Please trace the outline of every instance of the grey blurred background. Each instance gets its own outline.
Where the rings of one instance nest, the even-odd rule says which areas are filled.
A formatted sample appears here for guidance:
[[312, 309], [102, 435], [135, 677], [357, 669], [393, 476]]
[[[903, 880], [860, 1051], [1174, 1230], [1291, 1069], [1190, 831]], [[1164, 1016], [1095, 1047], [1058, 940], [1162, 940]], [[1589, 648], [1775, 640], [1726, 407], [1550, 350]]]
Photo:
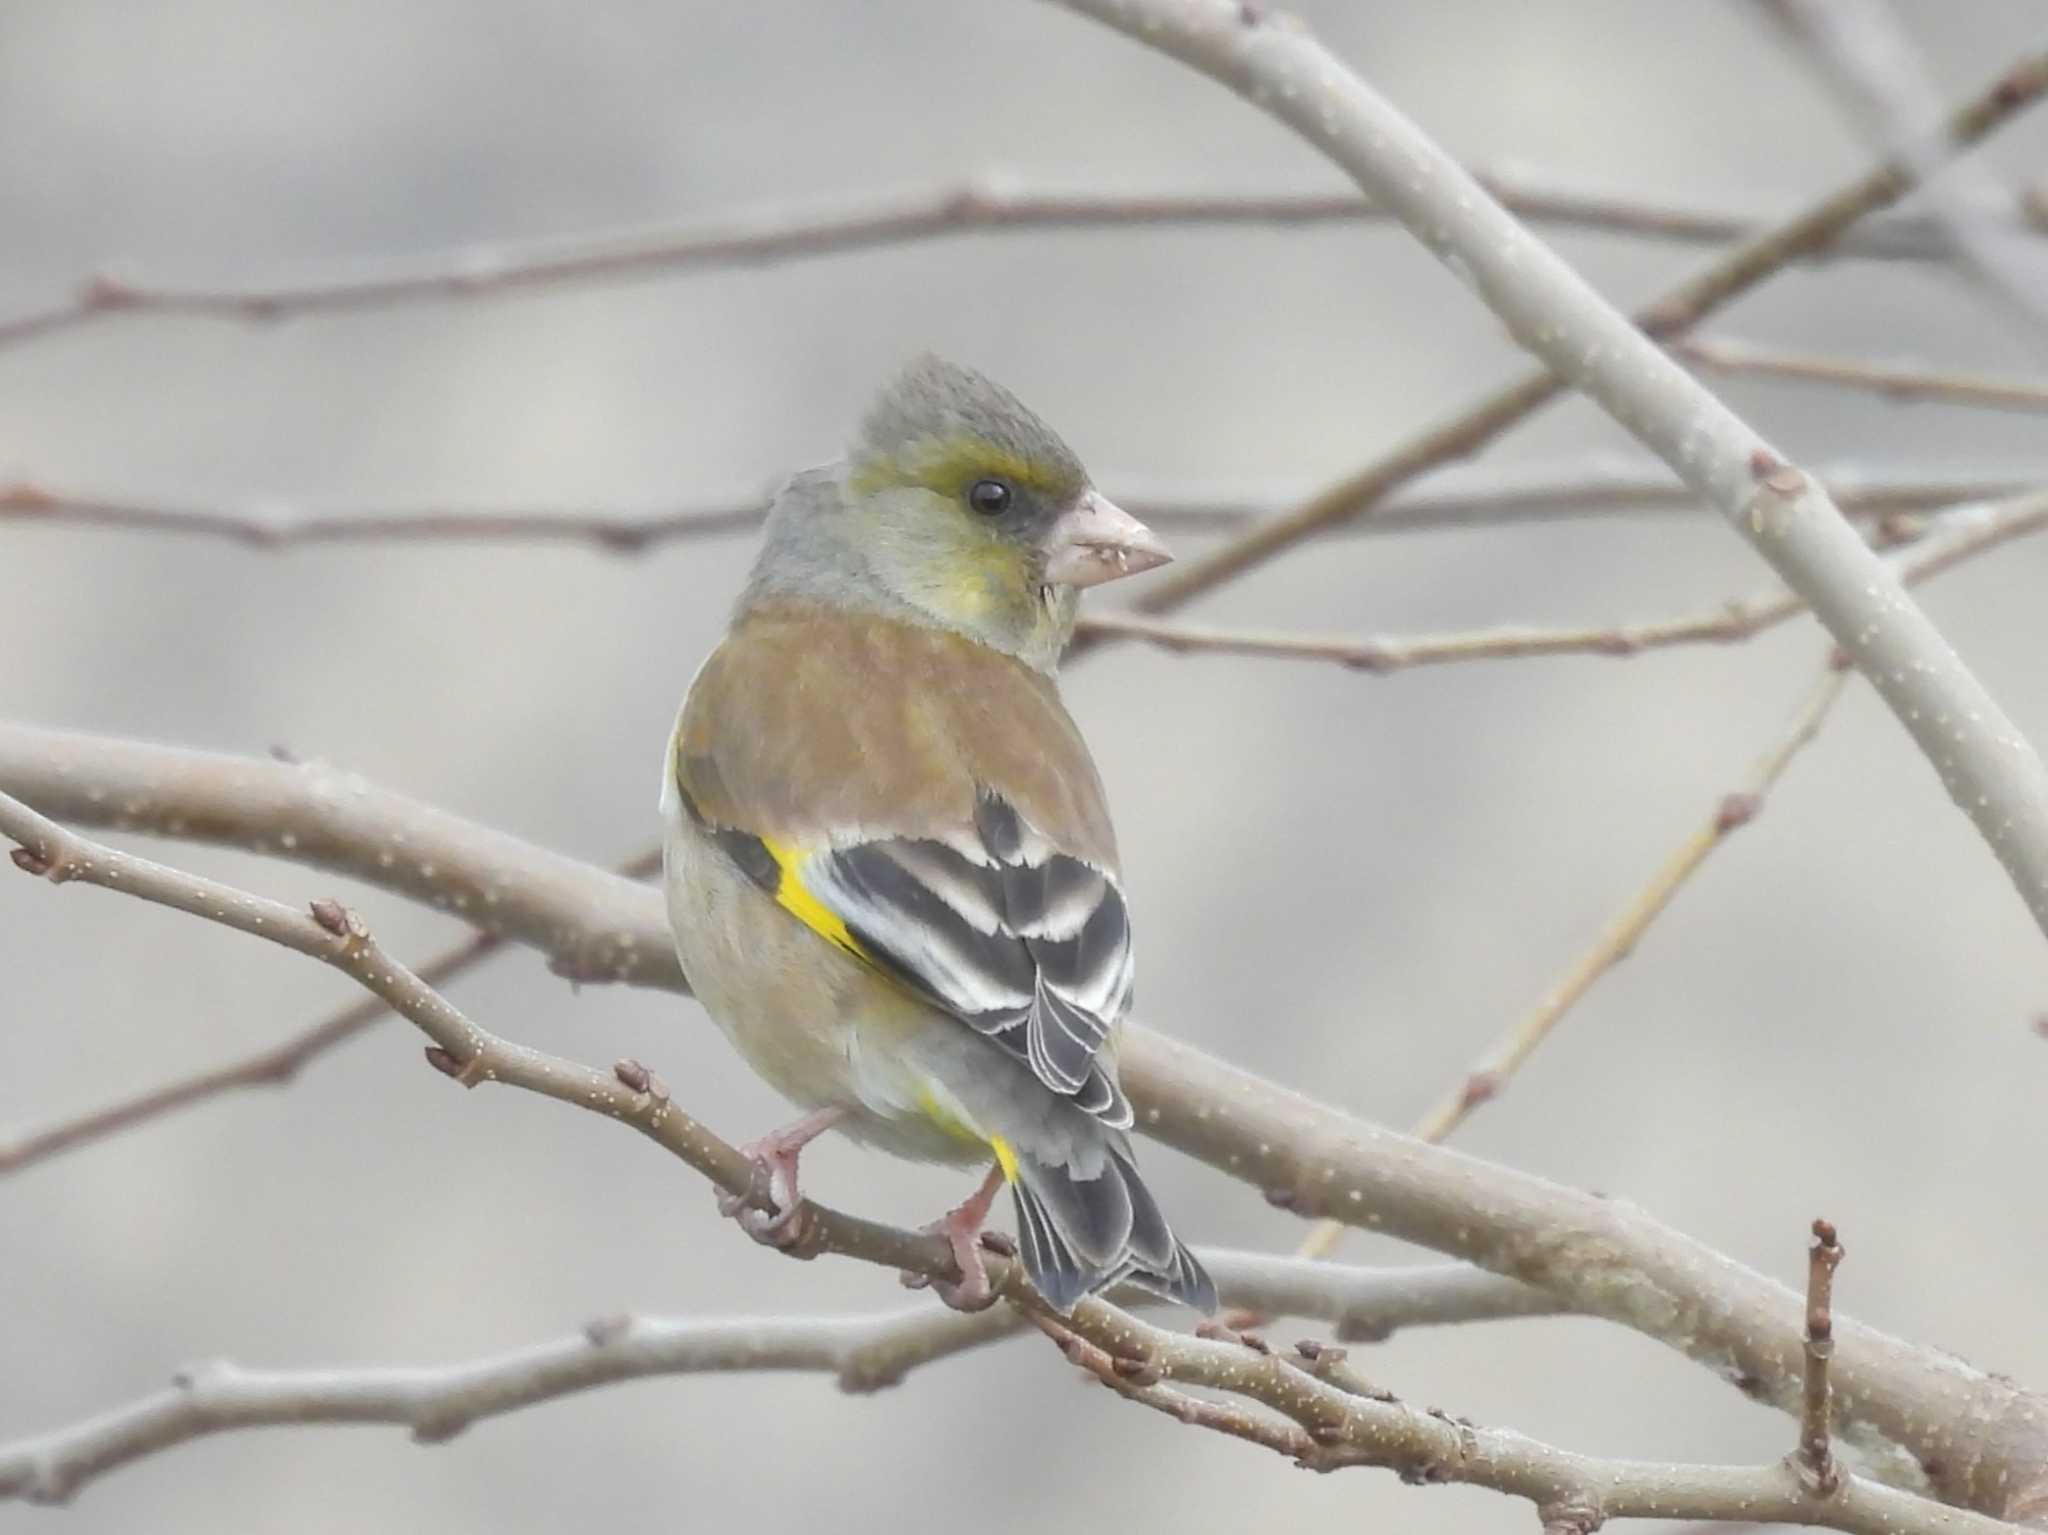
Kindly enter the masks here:
[[[835, 454], [872, 385], [924, 346], [992, 371], [1065, 431], [1104, 482], [1298, 486], [1344, 471], [1523, 364], [1465, 290], [1392, 229], [995, 235], [792, 265], [247, 326], [139, 316], [0, 352], [0, 477], [193, 503], [654, 505], [752, 484]], [[240, 279], [1006, 171], [1022, 181], [1148, 191], [1334, 188], [1314, 154], [1215, 86], [1047, 5], [894, 0], [800, 7], [630, 3], [3, 0], [0, 29], [0, 315], [47, 302], [100, 264], [174, 280]], [[1142, 1013], [1157, 1025], [1383, 1123], [1408, 1124], [1533, 1000], [1784, 724], [1825, 648], [1809, 624], [1737, 648], [1436, 668], [1379, 679], [1326, 667], [1116, 651], [1077, 669], [1068, 689], [1116, 802], [1142, 944]], [[1841, 1304], [1865, 1320], [2048, 1385], [2040, 1153], [2048, 1048], [2028, 1026], [2048, 998], [2040, 934], [1906, 737], [1860, 685], [1771, 802], [1458, 1143], [1548, 1177], [1616, 1192], [1749, 1263], [1791, 1279], [1816, 1213], [1845, 1232]], [[129, 1400], [197, 1357], [271, 1365], [455, 1361], [565, 1332], [604, 1312], [862, 1311], [901, 1303], [887, 1275], [772, 1259], [718, 1220], [700, 1182], [599, 1119], [511, 1093], [454, 1094], [395, 1023], [319, 1065], [289, 1093], [245, 1094], [0, 1182], [0, 1440]], [[609, 861], [650, 840], [660, 743], [751, 553], [746, 538], [672, 545], [636, 559], [563, 546], [251, 551], [164, 538], [0, 525], [0, 714], [243, 752], [279, 744], [558, 848]], [[907, 1520], [1209, 1531], [1347, 1521], [1449, 1535], [1527, 1520], [1488, 1493], [1408, 1490], [1378, 1472], [1316, 1478], [1086, 1391], [1045, 1347], [1019, 1341], [854, 1400], [817, 1377], [687, 1378], [609, 1389], [486, 1423], [430, 1451], [387, 1429], [299, 1429], [210, 1439], [113, 1475], [64, 1512], [0, 1508], [0, 1527], [120, 1531], [757, 1527], [895, 1531]], [[1786, 206], [1866, 162], [1856, 134], [1742, 3], [1303, 4], [1318, 31], [1458, 153], [1683, 200]], [[0, 1129], [19, 1128], [278, 1038], [349, 996], [343, 981], [279, 949], [96, 892], [0, 880]], [[1765, 573], [1704, 515], [1342, 542], [1286, 559], [1201, 606], [1200, 618], [1356, 632], [1666, 617], [1756, 588]], [[1727, 1460], [1782, 1454], [1792, 1428], [1659, 1347], [1609, 1326], [1557, 1320], [1404, 1335], [1365, 1363], [1400, 1394], [1601, 1454]], [[2027, 336], [1938, 269], [1846, 263], [1783, 275], [1716, 327], [1791, 345], [2039, 375]], [[566, 987], [518, 953], [453, 989], [494, 1028], [585, 1060], [640, 1055], [728, 1137], [757, 1135], [787, 1113], [677, 998]], [[1723, 392], [1793, 454], [1866, 466], [2048, 467], [2041, 420], [1738, 380]], [[2030, 543], [1945, 578], [1925, 600], [2033, 740], [2048, 743], [2041, 598], [2048, 546]], [[2042, 40], [2038, 6], [1922, 0], [1906, 12], [1949, 100]], [[1155, 1146], [1145, 1158], [1176, 1223], [1197, 1241], [1286, 1248], [1301, 1228], [1242, 1187]], [[826, 1143], [805, 1165], [820, 1196], [893, 1221], [924, 1221], [962, 1192], [953, 1177]], [[291, 900], [341, 890], [400, 953], [421, 954], [459, 931], [447, 920], [289, 866], [183, 849], [179, 860]], [[1555, 237], [1605, 292], [1634, 299], [1702, 257], [1611, 237]], [[1617, 428], [1572, 401], [1493, 450], [1504, 464], [1626, 448]], [[1987, 156], [2015, 180], [2039, 173], [2048, 125], [2037, 113]], [[1417, 1256], [1354, 1238], [1355, 1259]]]

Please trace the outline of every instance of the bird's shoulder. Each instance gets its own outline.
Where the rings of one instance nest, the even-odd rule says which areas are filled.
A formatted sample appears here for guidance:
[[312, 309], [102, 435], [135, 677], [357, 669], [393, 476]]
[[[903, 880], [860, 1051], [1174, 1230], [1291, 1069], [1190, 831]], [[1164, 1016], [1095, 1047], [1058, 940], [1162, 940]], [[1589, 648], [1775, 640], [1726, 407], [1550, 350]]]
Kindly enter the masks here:
[[1051, 676], [963, 635], [888, 616], [788, 598], [757, 603], [739, 615], [690, 688], [676, 731], [672, 771], [693, 812], [706, 823], [793, 843], [893, 837], [948, 838], [971, 830], [988, 796], [999, 798], [1052, 847], [1113, 874], [1118, 866], [1114, 834], [1098, 769]]

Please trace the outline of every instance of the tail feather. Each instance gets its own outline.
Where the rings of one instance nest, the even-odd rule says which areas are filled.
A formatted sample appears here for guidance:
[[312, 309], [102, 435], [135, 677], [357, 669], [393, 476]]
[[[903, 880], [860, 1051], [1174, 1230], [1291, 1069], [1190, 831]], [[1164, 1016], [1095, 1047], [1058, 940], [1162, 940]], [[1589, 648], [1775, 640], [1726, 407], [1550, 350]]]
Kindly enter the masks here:
[[1018, 1158], [1017, 1175], [1011, 1185], [1017, 1212], [1020, 1252], [1036, 1288], [1057, 1311], [1068, 1312], [1082, 1297], [1124, 1280], [1207, 1313], [1218, 1309], [1214, 1283], [1193, 1255], [1174, 1237], [1126, 1151], [1111, 1148], [1097, 1177], [1083, 1179], [1064, 1166], [1053, 1166], [1026, 1154]]

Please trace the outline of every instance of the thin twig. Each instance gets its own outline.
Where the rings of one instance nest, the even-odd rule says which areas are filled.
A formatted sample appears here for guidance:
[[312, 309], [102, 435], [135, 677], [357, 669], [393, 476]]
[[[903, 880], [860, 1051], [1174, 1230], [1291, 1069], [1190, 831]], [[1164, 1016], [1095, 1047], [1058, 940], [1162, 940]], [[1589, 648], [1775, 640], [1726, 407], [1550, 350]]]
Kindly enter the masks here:
[[[253, 1370], [218, 1360], [179, 1371], [169, 1389], [76, 1424], [0, 1447], [0, 1494], [54, 1503], [129, 1461], [213, 1434], [278, 1423], [386, 1423], [406, 1427], [422, 1443], [441, 1443], [484, 1419], [609, 1384], [651, 1377], [739, 1371], [817, 1372], [830, 1375], [843, 1392], [866, 1394], [892, 1387], [918, 1368], [1015, 1336], [1031, 1324], [1011, 1307], [963, 1315], [925, 1305], [867, 1316], [696, 1320], [614, 1316], [594, 1321], [575, 1334], [499, 1355], [443, 1367]], [[1255, 1254], [1210, 1251], [1203, 1256], [1226, 1295], [1328, 1320], [1342, 1314], [1379, 1336], [1409, 1326], [1513, 1314], [1519, 1288], [1456, 1264], [1405, 1269], [1298, 1272], [1301, 1266]], [[1118, 1294], [1119, 1303], [1159, 1304], [1139, 1294]], [[1304, 1300], [1321, 1308], [1297, 1311]]]
[[[390, 1014], [389, 1005], [373, 996], [344, 1007], [279, 1044], [268, 1046], [224, 1065], [187, 1075], [0, 1142], [0, 1178], [56, 1155], [154, 1121], [175, 1112], [242, 1088], [288, 1086], [305, 1066]], [[415, 972], [425, 984], [439, 989], [503, 948], [502, 937], [480, 931], [450, 946], [417, 966]], [[641, 880], [660, 869], [661, 851], [655, 847], [617, 866], [619, 875]]]
[[1755, 375], [1836, 385], [1872, 393], [1900, 402], [1930, 401], [2030, 412], [2048, 411], [2048, 383], [1912, 365], [1806, 354], [1734, 337], [1687, 337], [1670, 342], [1667, 350], [1688, 363], [1717, 373]]
[[1939, 117], [1940, 104], [1933, 80], [1895, 9], [1881, 0], [1764, 0], [1764, 9], [1856, 118], [1873, 144], [1907, 157], [1925, 186], [1924, 201], [1964, 269], [2003, 314], [2029, 328], [2037, 344], [2048, 341], [2048, 266], [2037, 251], [2012, 239], [2003, 220], [1985, 218], [1983, 210], [2010, 197], [1983, 163], [1967, 159], [1943, 166], [1924, 150], [1924, 128]]
[[[1291, 1351], [1275, 1349], [1256, 1336], [1183, 1336], [1083, 1307], [1071, 1322], [1033, 1317], [1075, 1363], [1117, 1394], [1168, 1416], [1260, 1444], [1318, 1471], [1366, 1464], [1393, 1470], [1410, 1484], [1469, 1483], [1527, 1499], [1553, 1528], [1591, 1532], [1607, 1520], [1631, 1518], [1712, 1518], [1751, 1522], [1759, 1516], [1881, 1535], [1908, 1530], [2001, 1531], [2015, 1535], [2014, 1527], [1851, 1477], [1829, 1498], [1816, 1497], [1783, 1462], [1762, 1479], [1750, 1468], [1597, 1462], [1354, 1384], [1342, 1371], [1344, 1352], [1308, 1340]], [[1222, 1392], [1264, 1406], [1266, 1413], [1248, 1412], [1236, 1400], [1216, 1401], [1172, 1389], [1175, 1384]]]
[[1841, 1473], [1832, 1453], [1832, 1396], [1829, 1367], [1833, 1352], [1832, 1290], [1834, 1274], [1844, 1255], [1832, 1223], [1818, 1218], [1812, 1224], [1813, 1241], [1809, 1249], [1805, 1326], [1803, 1407], [1797, 1457], [1800, 1470], [1817, 1496], [1831, 1496], [1840, 1485]]
[[[979, 233], [1188, 225], [1281, 227], [1386, 220], [1386, 214], [1353, 191], [1279, 194], [1160, 193], [1033, 189], [992, 177], [925, 189], [878, 193], [828, 206], [756, 209], [694, 223], [521, 244], [477, 246], [402, 263], [290, 280], [183, 285], [103, 272], [84, 280], [69, 299], [0, 322], [0, 347], [58, 333], [110, 315], [158, 312], [254, 322], [423, 301], [455, 301], [565, 284], [620, 281], [719, 269], [746, 268]], [[1568, 184], [1524, 170], [1481, 176], [1497, 197], [1526, 218], [1559, 227], [1690, 244], [1717, 244], [1748, 236], [1773, 219], [1767, 212], [1670, 204], [1651, 196]], [[1907, 215], [1874, 222], [1835, 249], [1806, 252], [1806, 260], [1852, 255], [1885, 259], [1946, 260], [1951, 252], [1940, 231], [1922, 216]], [[2010, 203], [1992, 213], [2021, 236], [2042, 234], [2048, 223], [2031, 204]]]
[[[183, 1076], [130, 1096], [23, 1133], [0, 1143], [0, 1176], [15, 1173], [32, 1164], [239, 1089], [288, 1085], [307, 1064], [391, 1013], [387, 1002], [372, 996], [346, 1006], [278, 1045], [268, 1046], [225, 1065]], [[447, 948], [417, 967], [416, 974], [427, 985], [439, 987], [502, 948], [504, 941], [494, 934], [477, 933]]]
[[[1802, 597], [1883, 698], [2000, 862], [2038, 927], [2048, 935], [2048, 767], [2005, 712], [1817, 485], [1655, 345], [1784, 264], [1774, 241], [1748, 247], [1668, 293], [1630, 321], [1493, 200], [1427, 135], [1297, 24], [1227, 0], [1061, 0], [1067, 6], [1209, 75], [1323, 150], [1466, 280], [1519, 342], [1545, 360], [1546, 370], [1494, 398], [1480, 418], [1490, 425], [1516, 420], [1567, 386], [1576, 386], [1718, 508], [1729, 525]], [[1924, 151], [1882, 166], [1864, 195], [1883, 203], [1897, 196], [1921, 168], [2048, 91], [2048, 53], [2032, 53], [2013, 66]], [[1272, 521], [1155, 587], [1139, 605], [1151, 611], [1183, 601], [1308, 536], [1338, 515], [1321, 501]], [[1839, 221], [1839, 200], [1814, 213], [1805, 239]], [[1374, 497], [1390, 488], [1374, 470]]]
[[[1802, 1298], [1618, 1201], [1596, 1197], [1380, 1129], [1132, 1023], [1126, 1029], [1119, 1064], [1143, 1131], [1312, 1218], [1329, 1215], [1527, 1281], [1572, 1306], [1659, 1340], [1783, 1412], [1800, 1412]], [[358, 875], [369, 884], [441, 907], [466, 898], [470, 921], [546, 952], [558, 970], [680, 991], [684, 987], [659, 893], [330, 769], [0, 724], [0, 787], [78, 825], [113, 826], [238, 847]], [[1837, 1436], [1872, 1452], [1919, 1462], [1943, 1499], [1996, 1512], [2048, 1462], [2048, 1400], [1953, 1358], [1836, 1318]]]
[[[753, 491], [714, 496], [687, 506], [641, 510], [563, 507], [302, 507], [279, 502], [241, 508], [83, 494], [24, 479], [0, 487], [0, 527], [53, 526], [198, 537], [269, 552], [301, 545], [372, 543], [562, 543], [586, 545], [601, 553], [631, 556], [677, 541], [747, 532], [758, 528], [770, 498]], [[1657, 462], [1605, 454], [1550, 463], [1446, 466], [1384, 504], [1371, 518], [1351, 520], [1332, 530], [1333, 536], [1364, 536], [1590, 518], [1699, 513], [1707, 508], [1697, 495]], [[2048, 478], [2048, 466], [1993, 473], [1843, 466], [1817, 471], [1845, 513], [1875, 517], [2012, 494]], [[1197, 536], [1235, 533], [1297, 499], [1287, 488], [1237, 491], [1138, 483], [1112, 478], [1116, 500], [1165, 533]]]
[[[1412, 1130], [1418, 1139], [1435, 1144], [1445, 1140], [1479, 1107], [1497, 1097], [1519, 1069], [1598, 980], [1632, 952], [1650, 926], [1717, 847], [1759, 813], [1767, 796], [1798, 752], [1811, 742], [1844, 690], [1850, 674], [1830, 663], [1786, 730], [1761, 757], [1742, 786], [1722, 796], [1707, 819], [1674, 849], [1647, 883], [1608, 924], [1593, 944], [1523, 1018], [1498, 1037], [1458, 1086], [1442, 1097]], [[1348, 1229], [1339, 1221], [1327, 1217], [1315, 1223], [1297, 1247], [1297, 1257], [1325, 1258], [1336, 1248]]]
[[[299, 909], [88, 840], [4, 793], [0, 793], [0, 832], [19, 844], [10, 855], [17, 868], [57, 884], [79, 882], [122, 893], [224, 925], [317, 959], [350, 977], [429, 1036], [428, 1062], [468, 1088], [486, 1081], [505, 1083], [618, 1118], [660, 1144], [725, 1190], [764, 1208], [774, 1208], [759, 1166], [674, 1107], [662, 1082], [634, 1063], [622, 1062], [610, 1073], [511, 1043], [486, 1030], [381, 948], [357, 914], [327, 899]], [[956, 1272], [947, 1243], [928, 1233], [907, 1233], [817, 1207], [810, 1223], [812, 1241], [826, 1248], [942, 1279]]]
[[[1076, 632], [1138, 640], [1173, 653], [1204, 653], [1328, 662], [1376, 676], [1427, 665], [1562, 655], [1629, 657], [1674, 645], [1742, 643], [1809, 610], [1804, 600], [1776, 585], [1693, 616], [1632, 625], [1569, 627], [1502, 626], [1434, 634], [1345, 637], [1198, 625], [1126, 612], [1083, 615]], [[1907, 552], [1893, 557], [1900, 582], [1912, 585], [2009, 542], [2048, 529], [2048, 491], [1958, 509], [1938, 519], [1897, 520], [1887, 532], [1912, 541]]]
[[[1444, 462], [1470, 455], [1571, 387], [1590, 384], [1586, 360], [1611, 364], [1619, 347], [1589, 347], [1511, 382], [1227, 545], [1156, 580], [1140, 605], [1148, 612], [1166, 612], [1310, 538], [1368, 512], [1397, 488]], [[1752, 238], [1638, 310], [1634, 320], [1652, 339], [1679, 335], [1807, 253], [1827, 247], [1861, 219], [1896, 204], [1913, 186], [1912, 167], [1895, 157], [1826, 195], [1792, 218]], [[1260, 87], [1254, 103], [1287, 119], [1321, 148], [1340, 148], [1323, 125], [1331, 83], [1349, 74], [1298, 29], [1284, 66], [1252, 61], [1248, 52], [1212, 46], [1240, 25], [1222, 0], [1195, 9], [1150, 4], [1116, 13], [1106, 0], [1060, 1], [1173, 52], [1237, 89], [1246, 82], [1245, 68], [1283, 73], [1299, 59], [1308, 77]], [[2048, 89], [2048, 58], [2035, 57], [2008, 71], [1952, 116], [1933, 151], [1950, 156], [1981, 140]], [[1410, 222], [1435, 236], [1471, 222], [1485, 201], [1482, 188], [1445, 188], [1446, 177], [1420, 178], [1413, 168], [1425, 162], [1408, 155], [1398, 175], [1431, 195], [1433, 206], [1422, 214], [1392, 194], [1408, 192], [1405, 185], [1379, 187]], [[1510, 266], [1541, 248], [1523, 232], [1504, 230], [1491, 221], [1460, 258], [1471, 275], [1495, 265], [1475, 258], [1484, 244], [1498, 253], [1511, 249]], [[1558, 350], [1558, 339], [1539, 319], [1519, 337], [1537, 351]], [[1386, 144], [1387, 122], [1359, 142]], [[1449, 164], [1431, 145], [1429, 163], [1441, 172]], [[1346, 160], [1346, 170], [1359, 171], [1365, 162]], [[1284, 35], [1282, 24], [1266, 29], [1266, 36]], [[1577, 285], [1560, 267], [1555, 274]]]
[[1524, 1017], [1493, 1044], [1459, 1086], [1441, 1098], [1413, 1130], [1419, 1139], [1437, 1143], [1455, 1131], [1476, 1108], [1498, 1096], [1513, 1076], [1592, 986], [1635, 950], [1645, 932], [1718, 847], [1760, 813], [1767, 798], [1797, 754], [1816, 738], [1825, 720], [1845, 690], [1851, 673], [1829, 663], [1797, 712], [1789, 728], [1768, 748], [1740, 787], [1722, 796], [1709, 816], [1671, 852], [1645, 886], [1616, 914], [1594, 943]]

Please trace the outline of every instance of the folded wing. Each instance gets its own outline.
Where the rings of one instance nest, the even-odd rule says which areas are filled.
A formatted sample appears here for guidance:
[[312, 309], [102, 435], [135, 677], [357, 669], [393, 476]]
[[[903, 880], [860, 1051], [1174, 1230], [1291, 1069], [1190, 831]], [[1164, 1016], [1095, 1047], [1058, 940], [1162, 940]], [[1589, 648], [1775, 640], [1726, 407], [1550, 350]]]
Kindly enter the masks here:
[[822, 848], [794, 849], [722, 828], [717, 838], [758, 884], [814, 927], [930, 1000], [1027, 1065], [1043, 1084], [1116, 1129], [1132, 1125], [1132, 1110], [1099, 1052], [1129, 1004], [1133, 974], [1130, 933], [1124, 898], [1108, 871], [1052, 847], [1000, 794], [981, 789], [972, 823], [943, 838], [885, 837]]

